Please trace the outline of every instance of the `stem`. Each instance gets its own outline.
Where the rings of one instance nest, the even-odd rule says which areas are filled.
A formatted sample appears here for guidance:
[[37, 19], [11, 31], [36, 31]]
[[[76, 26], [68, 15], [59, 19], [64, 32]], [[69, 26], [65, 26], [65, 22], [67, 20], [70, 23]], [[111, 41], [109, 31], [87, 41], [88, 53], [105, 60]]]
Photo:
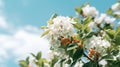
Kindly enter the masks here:
[[90, 61], [95, 62], [90, 58], [84, 53], [82, 54], [86, 57], [87, 57]]
[[61, 61], [60, 63], [60, 67], [63, 67], [63, 65]]
[[97, 57], [96, 60], [96, 67], [99, 67], [99, 62]]

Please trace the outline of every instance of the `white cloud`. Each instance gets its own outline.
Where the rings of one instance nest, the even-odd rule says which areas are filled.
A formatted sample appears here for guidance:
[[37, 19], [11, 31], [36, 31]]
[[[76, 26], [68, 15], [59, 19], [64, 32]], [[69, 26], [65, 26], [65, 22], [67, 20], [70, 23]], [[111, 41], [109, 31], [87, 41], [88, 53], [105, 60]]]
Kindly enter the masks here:
[[3, 9], [4, 11], [4, 5], [3, 0], [0, 0], [0, 28], [6, 29], [7, 27], [8, 29], [8, 24], [6, 19], [4, 15], [3, 16], [4, 12]]
[[3, 28], [7, 28], [8, 26], [7, 22], [5, 18], [6, 17], [0, 16], [0, 27]]
[[[47, 53], [48, 48], [49, 50], [48, 43], [45, 39], [41, 38], [40, 37], [40, 31], [39, 33], [40, 29], [39, 31], [34, 30], [35, 27], [32, 28], [32, 26], [29, 28], [32, 30], [27, 30], [22, 28], [18, 30], [12, 34], [0, 34], [0, 43], [1, 45], [0, 46], [4, 49], [2, 49], [0, 48], [1, 49], [0, 52], [1, 53], [2, 51], [6, 51], [5, 52], [1, 54], [0, 55], [1, 56], [5, 56], [3, 57], [7, 56], [7, 53], [8, 51], [15, 55], [15, 56], [20, 58], [20, 57], [24, 56], [25, 58], [28, 54], [29, 56], [29, 53], [34, 52], [32, 53], [37, 53], [39, 51], [46, 52]], [[37, 32], [32, 32], [32, 31], [36, 31]], [[44, 56], [46, 55], [44, 54], [43, 54]]]
[[49, 49], [48, 43], [49, 44], [47, 40], [43, 38], [40, 38], [40, 35], [42, 31], [38, 28], [30, 25], [27, 25], [23, 27], [17, 27], [17, 28], [8, 24], [8, 22], [5, 16], [4, 17], [3, 8], [4, 5], [3, 0], [0, 0], [0, 29], [4, 29], [2, 30], [7, 29], [5, 30], [9, 33], [5, 34], [0, 33], [0, 67], [4, 67], [6, 66], [5, 64], [8, 58], [9, 59], [14, 57], [14, 60], [10, 60], [13, 61], [17, 61], [21, 59], [23, 59], [29, 55], [31, 54], [29, 53], [36, 53], [40, 51], [42, 51], [43, 55], [43, 57], [46, 57], [47, 59], [47, 52]]

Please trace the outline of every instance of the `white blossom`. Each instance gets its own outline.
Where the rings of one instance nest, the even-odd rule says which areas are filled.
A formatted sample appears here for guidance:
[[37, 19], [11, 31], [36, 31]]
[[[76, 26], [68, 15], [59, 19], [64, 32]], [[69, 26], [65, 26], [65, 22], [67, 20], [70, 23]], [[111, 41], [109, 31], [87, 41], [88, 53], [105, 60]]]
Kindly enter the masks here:
[[74, 33], [74, 28], [72, 24], [76, 23], [73, 21], [74, 20], [68, 17], [60, 16], [55, 17], [57, 18], [52, 19], [53, 24], [48, 24], [47, 28], [48, 26], [48, 30], [50, 30], [46, 37], [47, 37], [50, 43], [50, 47], [51, 47], [55, 50], [52, 52], [50, 52], [51, 56], [51, 59], [55, 57], [52, 55], [58, 55], [60, 57], [66, 57], [65, 50], [63, 48], [59, 48], [61, 45], [61, 43], [59, 39], [61, 37], [65, 37], [66, 38], [73, 35]]
[[90, 22], [88, 26], [89, 27], [91, 31], [95, 28], [96, 28], [96, 26], [95, 22]]
[[57, 52], [50, 50], [48, 52], [49, 57], [49, 61], [53, 59], [54, 59], [55, 56], [59, 56]]
[[107, 24], [112, 24], [116, 19], [115, 18], [111, 18], [108, 16], [106, 17], [104, 18], [106, 19], [104, 19]]
[[118, 2], [114, 4], [113, 4], [111, 8], [113, 11], [120, 10], [120, 3]]
[[104, 59], [99, 62], [99, 64], [103, 66], [101, 67], [106, 67], [107, 63], [108, 62]]
[[82, 61], [79, 61], [78, 63], [77, 61], [74, 67], [82, 67], [83, 65]]
[[95, 23], [100, 24], [103, 22], [107, 15], [105, 14], [101, 14], [100, 17], [96, 17], [94, 21]]
[[53, 24], [48, 24], [48, 28], [50, 31], [47, 35], [47, 37], [50, 42], [51, 46], [56, 48], [60, 46], [60, 41], [57, 39], [62, 36], [62, 37], [66, 37], [71, 36], [74, 34], [74, 29], [72, 24], [75, 23], [71, 18], [62, 16], [59, 16], [53, 19]]
[[82, 8], [83, 12], [84, 15], [87, 16], [93, 16], [93, 17], [98, 15], [98, 12], [95, 7], [90, 7], [90, 5], [86, 5], [86, 6]]
[[94, 48], [95, 50], [96, 51], [102, 54], [105, 54], [105, 48], [111, 47], [109, 46], [111, 45], [109, 41], [106, 40], [99, 36], [94, 36], [89, 39], [85, 41], [85, 44], [87, 49]]
[[120, 2], [118, 2], [114, 4], [111, 6], [111, 8], [113, 12], [113, 14], [120, 15]]
[[104, 22], [108, 24], [112, 24], [116, 19], [115, 18], [111, 18], [111, 17], [105, 14], [101, 14], [100, 17], [96, 17], [94, 21], [96, 24], [102, 24]]

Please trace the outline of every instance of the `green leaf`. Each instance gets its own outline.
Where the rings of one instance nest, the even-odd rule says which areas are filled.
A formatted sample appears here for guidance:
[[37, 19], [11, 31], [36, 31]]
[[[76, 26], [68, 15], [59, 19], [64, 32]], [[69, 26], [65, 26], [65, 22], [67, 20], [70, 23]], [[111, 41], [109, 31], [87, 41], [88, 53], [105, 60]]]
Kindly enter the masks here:
[[27, 67], [28, 65], [25, 60], [20, 60], [19, 63], [20, 66], [23, 67]]
[[119, 25], [116, 29], [116, 32], [120, 32], [120, 27]]
[[52, 15], [51, 18], [52, 19], [56, 18], [58, 15], [56, 13]]
[[31, 53], [32, 56], [35, 57], [36, 57], [35, 54]]
[[110, 25], [112, 24], [107, 24], [107, 22], [103, 28], [105, 30], [112, 29], [114, 28]]
[[76, 17], [74, 18], [73, 18], [75, 22], [78, 22], [80, 20], [78, 19], [80, 18]]
[[112, 15], [113, 13], [112, 9], [110, 8], [109, 8], [106, 13], [109, 15]]
[[79, 15], [83, 13], [82, 8], [80, 7], [75, 7], [75, 10]]
[[89, 25], [85, 25], [84, 28], [84, 33], [86, 33], [86, 34], [90, 32], [91, 31], [89, 27], [87, 26]]
[[74, 27], [79, 30], [82, 29], [82, 24], [77, 22], [78, 23], [74, 24]]
[[112, 39], [114, 38], [115, 34], [115, 30], [107, 30], [106, 32], [108, 36]]
[[74, 67], [77, 61], [73, 61], [73, 62], [70, 66], [70, 67]]
[[116, 33], [114, 40], [114, 42], [116, 45], [120, 45], [120, 31]]
[[94, 35], [98, 35], [94, 32], [90, 32], [86, 37], [87, 39], [92, 37]]
[[27, 57], [26, 60], [27, 65], [29, 65], [29, 57]]
[[47, 29], [49, 27], [45, 26], [41, 26], [41, 29]]
[[68, 44], [67, 51], [72, 50], [78, 47], [77, 44], [70, 44], [69, 46]]
[[50, 30], [46, 30], [41, 36], [42, 37], [49, 33]]
[[118, 55], [119, 51], [120, 50], [113, 50], [112, 53], [114, 56]]
[[38, 52], [38, 53], [36, 57], [37, 60], [41, 59], [41, 52]]
[[51, 18], [48, 22], [50, 25], [53, 24], [53, 20]]
[[85, 25], [90, 23], [93, 19], [93, 17], [87, 17], [83, 20], [82, 24], [84, 24]]
[[116, 14], [112, 16], [116, 17], [114, 18], [120, 19], [120, 15]]
[[72, 61], [70, 59], [65, 63], [70, 64], [71, 64]]
[[81, 57], [83, 54], [83, 48], [80, 47], [78, 48], [77, 49], [73, 56], [73, 60], [78, 60], [80, 57], [81, 59]]
[[64, 59], [62, 59], [58, 62], [63, 63], [66, 59], [65, 57]]

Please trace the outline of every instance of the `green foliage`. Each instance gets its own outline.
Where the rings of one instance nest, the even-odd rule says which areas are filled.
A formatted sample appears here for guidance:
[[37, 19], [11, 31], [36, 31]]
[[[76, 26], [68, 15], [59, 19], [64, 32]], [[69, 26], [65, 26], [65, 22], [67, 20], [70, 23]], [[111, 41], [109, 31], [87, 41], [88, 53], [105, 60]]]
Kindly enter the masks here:
[[106, 32], [111, 39], [113, 39], [115, 35], [115, 30], [107, 30]]
[[58, 15], [56, 13], [52, 15], [50, 19], [56, 18]]
[[113, 12], [111, 8], [110, 8], [105, 12], [109, 15], [112, 15]]
[[114, 42], [116, 45], [120, 45], [120, 31], [116, 33], [114, 40]]
[[83, 13], [82, 8], [83, 7], [76, 7], [75, 9], [76, 11], [79, 15]]
[[83, 53], [83, 48], [79, 47], [80, 48], [77, 48], [73, 56], [73, 61], [77, 61], [78, 59], [82, 57]]
[[74, 24], [74, 26], [77, 30], [81, 30], [82, 28], [82, 24], [77, 22], [78, 23]]
[[49, 33], [50, 30], [46, 30], [41, 36], [42, 37]]
[[27, 57], [26, 60], [21, 60], [19, 61], [19, 65], [22, 67], [28, 67], [29, 65], [29, 57]]
[[[31, 54], [33, 57], [34, 58], [33, 61], [35, 63], [36, 67], [46, 67], [45, 64], [45, 63], [49, 63], [46, 59], [41, 57], [42, 55], [41, 51], [40, 53], [39, 51], [36, 55], [32, 53]], [[26, 59], [27, 60], [21, 60], [19, 61], [19, 65], [22, 67], [27, 67], [32, 66], [28, 63], [30, 63], [29, 58], [28, 56]]]

